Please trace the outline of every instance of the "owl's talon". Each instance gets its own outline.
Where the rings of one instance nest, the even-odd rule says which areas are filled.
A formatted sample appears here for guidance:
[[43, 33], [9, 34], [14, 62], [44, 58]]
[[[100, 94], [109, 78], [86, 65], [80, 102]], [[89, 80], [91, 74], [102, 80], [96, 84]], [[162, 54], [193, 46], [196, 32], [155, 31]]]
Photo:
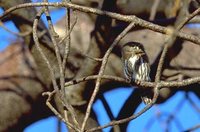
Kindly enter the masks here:
[[141, 83], [141, 81], [139, 80], [135, 80], [135, 82], [137, 85]]

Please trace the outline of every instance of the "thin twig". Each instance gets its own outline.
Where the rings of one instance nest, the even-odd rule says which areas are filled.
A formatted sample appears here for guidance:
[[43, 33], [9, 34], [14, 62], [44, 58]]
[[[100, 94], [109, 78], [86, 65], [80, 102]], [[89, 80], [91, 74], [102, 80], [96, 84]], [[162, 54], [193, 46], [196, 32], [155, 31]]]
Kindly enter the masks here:
[[28, 31], [22, 32], [15, 32], [7, 28], [1, 20], [0, 22], [0, 26], [5, 30], [10, 33], [14, 35], [16, 35], [20, 37], [24, 37], [31, 34], [32, 32], [32, 31], [30, 28]]
[[170, 87], [168, 88], [172, 87], [170, 88], [177, 87], [181, 87], [186, 86], [197, 83], [200, 83], [200, 77], [195, 77], [187, 79], [180, 81], [176, 81], [166, 82], [162, 81], [158, 84], [162, 87]]
[[200, 13], [200, 8], [197, 9], [191, 14], [186, 17], [179, 25], [178, 27], [177, 25], [177, 29], [179, 29], [183, 28], [183, 26], [187, 23], [193, 18]]
[[169, 31], [168, 29], [169, 33], [167, 33], [171, 35], [166, 37], [168, 37], [166, 41], [164, 43], [164, 47], [159, 61], [157, 69], [155, 78], [155, 82], [159, 82], [161, 77], [162, 70], [164, 62], [168, 49], [168, 47], [172, 45], [176, 39], [176, 31], [175, 30], [171, 28], [171, 30], [169, 27]]
[[[67, 86], [74, 85], [80, 83], [84, 81], [93, 80], [97, 79], [97, 78], [101, 76], [98, 75], [93, 75], [85, 77], [79, 79], [73, 80], [65, 83], [65, 88], [67, 88]], [[131, 83], [129, 82], [125, 79], [123, 78], [110, 75], [102, 75], [101, 78], [104, 79], [112, 80], [124, 83]]]
[[[166, 87], [171, 88], [187, 86], [192, 84], [199, 83], [200, 83], [200, 77], [192, 77], [194, 78], [185, 79], [181, 81], [161, 81], [157, 83], [153, 82], [141, 82], [137, 83], [137, 85], [142, 87], [145, 88], [156, 87], [154, 86], [159, 85], [160, 88]], [[97, 75], [92, 75], [90, 76], [89, 76], [78, 79], [73, 80], [65, 83], [65, 88], [67, 88], [67, 86], [74, 85], [85, 81], [94, 80], [98, 78], [99, 77], [101, 76]], [[109, 75], [102, 75], [101, 77], [102, 79], [106, 79], [116, 81], [118, 82], [130, 84], [130, 81], [128, 81], [125, 79], [120, 77]]]
[[54, 70], [46, 56], [42, 50], [40, 46], [39, 40], [37, 34], [37, 30], [38, 22], [41, 16], [44, 12], [44, 8], [43, 8], [37, 13], [36, 18], [33, 23], [33, 39], [37, 49], [41, 55], [47, 65], [48, 69], [49, 69], [53, 85], [54, 89], [58, 91], [59, 90], [58, 87], [56, 80], [55, 73], [54, 75]]
[[41, 95], [44, 95], [42, 96], [47, 95], [48, 97], [46, 101], [46, 104], [49, 108], [57, 117], [68, 125], [68, 127], [69, 127], [77, 132], [79, 132], [79, 129], [73, 126], [70, 122], [66, 121], [58, 111], [52, 106], [50, 102], [52, 97], [56, 92], [56, 90], [55, 90], [51, 92], [45, 92]]
[[[65, 97], [65, 93], [63, 92], [64, 90], [64, 82], [65, 84], [64, 79], [65, 81], [64, 65], [62, 65], [62, 62], [59, 47], [58, 49], [58, 44], [56, 40], [55, 36], [58, 36], [55, 34], [57, 34], [54, 29], [53, 24], [51, 20], [51, 18], [49, 12], [48, 7], [45, 7], [45, 13], [47, 17], [48, 24], [49, 26], [51, 38], [53, 43], [57, 59], [59, 67], [60, 77], [60, 85], [62, 91], [63, 89], [63, 91], [58, 93], [61, 95], [60, 98], [61, 101], [64, 106], [66, 106], [72, 116], [73, 121], [75, 125], [75, 126], [79, 128], [79, 125], [75, 115], [75, 112], [72, 106], [66, 101], [64, 97]], [[47, 0], [45, 0], [43, 1], [47, 2]]]
[[137, 113], [132, 115], [132, 116], [119, 120], [115, 121], [115, 120], [108, 123], [108, 124], [94, 128], [88, 130], [87, 132], [90, 132], [100, 130], [104, 128], [108, 128], [106, 127], [117, 125], [122, 124], [124, 123], [132, 120], [135, 119], [144, 113], [151, 108], [156, 101], [158, 97], [159, 93], [158, 88], [159, 90], [159, 86], [157, 85], [156, 91], [154, 91], [155, 94], [154, 95], [152, 103], [146, 106], [140, 111]]
[[78, 18], [76, 14], [75, 16], [75, 20], [72, 24], [72, 25], [70, 29], [66, 34], [58, 43], [59, 45], [63, 43], [69, 36], [74, 28], [75, 24], [76, 25]]
[[105, 54], [103, 58], [102, 64], [99, 71], [99, 75], [98, 73], [99, 76], [96, 81], [96, 84], [92, 95], [88, 104], [87, 111], [86, 109], [86, 114], [82, 125], [81, 130], [83, 132], [85, 128], [86, 124], [90, 114], [92, 105], [99, 90], [100, 85], [101, 81], [101, 76], [103, 75], [108, 59], [109, 56], [112, 50], [118, 43], [128, 32], [129, 31], [136, 25], [133, 23], [132, 23], [128, 25], [117, 37], [108, 49]]
[[194, 126], [182, 132], [192, 132], [200, 128], [200, 124], [198, 124]]
[[[67, 40], [64, 47], [65, 47], [64, 56], [62, 65], [64, 66], [62, 67], [65, 67], [67, 60], [68, 57], [70, 52], [71, 40], [71, 33], [72, 29], [70, 24], [71, 22], [71, 17], [70, 12], [71, 14], [70, 8], [67, 8], [66, 11], [66, 15], [67, 13], [66, 18], [66, 23], [65, 21], [66, 25], [67, 29], [66, 27]], [[77, 21], [77, 19], [76, 19], [74, 23], [78, 22]], [[67, 0], [62, 0], [65, 2], [67, 2]], [[68, 0], [69, 3], [72, 3], [70, 2], [72, 1]]]
[[[54, 46], [56, 56], [59, 68], [60, 78], [60, 85], [61, 89], [64, 89], [64, 68], [62, 66], [62, 62], [59, 47], [58, 49], [58, 44], [56, 40], [55, 36], [58, 36], [55, 34], [57, 34], [54, 29], [53, 22], [52, 22], [48, 7], [47, 6], [43, 7], [45, 8], [45, 13], [47, 20], [50, 32], [51, 39]], [[48, 0], [43, 0], [46, 2], [48, 2]]]
[[154, 0], [154, 2], [151, 9], [149, 20], [151, 20], [151, 21], [155, 19], [156, 14], [158, 5], [159, 5], [160, 1], [161, 0]]
[[104, 59], [100, 58], [97, 58], [91, 57], [85, 54], [82, 55], [90, 59], [95, 61], [100, 62]]
[[[68, 110], [69, 111], [72, 118], [72, 120], [76, 128], [80, 129], [79, 122], [78, 124], [76, 113], [75, 115], [75, 110], [74, 109], [68, 102], [64, 101], [65, 100], [61, 97], [59, 98], [63, 106], [65, 106]], [[64, 117], [67, 117], [65, 114]], [[63, 111], [66, 112], [66, 110]], [[63, 113], [66, 114], [68, 113]]]
[[[51, 65], [49, 61], [40, 47], [39, 40], [37, 36], [37, 28], [38, 22], [40, 18], [40, 17], [44, 11], [46, 9], [42, 8], [38, 13], [36, 19], [34, 20], [33, 27], [33, 38], [37, 48], [40, 53], [42, 57], [46, 63], [51, 75], [51, 77], [54, 89], [57, 91], [59, 91], [59, 90], [56, 80], [54, 72], [54, 70]], [[67, 107], [68, 108], [71, 110], [71, 108], [68, 104]], [[72, 113], [74, 112], [69, 111]]]
[[[165, 87], [163, 86], [169, 87], [184, 86], [200, 82], [200, 77], [192, 78], [188, 79], [178, 82], [176, 81], [172, 82], [168, 82], [160, 81], [161, 74], [164, 61], [168, 48], [174, 41], [176, 37], [180, 37], [198, 44], [200, 44], [200, 39], [192, 35], [188, 35], [182, 32], [178, 31], [190, 20], [199, 13], [200, 9], [199, 8], [185, 19], [170, 35], [170, 37], [166, 43], [160, 58], [156, 74], [155, 82], [149, 82], [149, 85], [150, 86], [154, 87], [154, 93], [153, 102], [149, 105], [148, 105], [141, 111], [135, 115], [129, 117], [118, 121], [113, 121], [108, 124], [104, 126], [88, 130], [91, 131], [98, 130], [109, 126], [114, 125], [120, 124], [131, 120], [136, 118], [152, 107], [152, 105], [156, 102], [160, 88]], [[28, 7], [33, 6], [49, 6], [66, 7], [79, 10], [84, 12], [88, 12], [93, 13], [100, 15], [104, 15], [120, 20], [127, 22], [132, 22], [142, 27], [165, 34], [169, 34], [167, 28], [162, 27], [143, 20], [135, 16], [130, 16], [122, 15], [105, 11], [102, 11], [97, 9], [81, 6], [76, 5], [68, 2], [56, 3], [47, 3], [47, 1], [43, 3], [33, 3], [32, 2], [30, 6], [29, 3], [16, 6], [7, 10], [4, 15], [0, 17], [0, 20], [5, 14], [20, 8]], [[101, 81], [105, 75], [103, 75], [108, 58], [110, 53], [114, 47], [118, 42], [128, 31], [134, 24], [131, 23], [116, 39], [107, 51], [103, 58], [102, 64], [98, 75], [95, 76], [96, 82], [95, 88], [91, 98], [89, 102], [84, 120], [80, 131], [84, 131], [91, 111], [91, 108], [97, 93], [98, 93]], [[37, 28], [38, 18], [34, 20], [33, 33], [34, 40], [39, 51], [47, 64], [47, 65], [50, 70], [53, 84], [55, 89], [59, 89], [55, 81], [54, 71], [44, 53], [41, 53], [42, 51], [39, 45], [37, 34]], [[53, 34], [53, 26], [51, 21], [49, 25], [50, 28], [52, 39], [54, 45], [57, 58], [60, 70], [61, 89], [62, 87], [64, 90], [64, 64], [62, 67], [62, 63], [61, 56], [59, 59], [60, 53], [57, 44], [55, 40], [55, 34]], [[68, 56], [70, 48], [70, 27], [68, 24], [68, 31], [69, 35], [67, 35], [68, 39], [68, 43], [66, 45], [66, 51], [65, 49], [66, 56]], [[50, 95], [47, 101], [48, 107], [52, 107], [52, 111], [56, 113], [59, 118], [63, 118], [56, 111], [50, 103], [49, 101]], [[64, 102], [61, 102], [66, 106], [74, 112], [72, 107]], [[74, 81], [70, 81], [72, 82], [65, 83], [65, 87], [69, 85], [70, 83], [74, 83]], [[38, 14], [39, 18], [44, 10], [41, 10]], [[46, 7], [46, 13], [47, 17], [48, 15], [47, 7]], [[86, 81], [86, 78], [78, 81]], [[79, 130], [76, 126], [74, 130]], [[144, 82], [144, 84], [148, 83], [148, 82]], [[76, 121], [75, 115], [74, 120]], [[66, 59], [63, 62], [68, 59], [65, 57]], [[142, 83], [138, 85], [143, 85]], [[67, 21], [70, 23], [70, 20]], [[90, 78], [91, 79], [95, 79], [94, 78]], [[125, 82], [127, 81], [122, 80]], [[89, 80], [89, 77], [87, 79]]]
[[[64, 70], [65, 72], [66, 64], [70, 51], [71, 39], [70, 35], [74, 27], [77, 22], [77, 17], [75, 14], [75, 20], [71, 28], [70, 22], [71, 24], [70, 12], [70, 8], [67, 8], [66, 13], [67, 14], [66, 17], [66, 25], [67, 29], [66, 30], [66, 34], [67, 42], [66, 42], [64, 47], [65, 47], [64, 55], [62, 64], [63, 72]], [[65, 84], [61, 84], [64, 86], [62, 88], [61, 86], [62, 94], [63, 92], [63, 97], [64, 99], [61, 100], [65, 100], [65, 101], [62, 101], [63, 105], [67, 107], [67, 108], [71, 114], [72, 119], [74, 124], [77, 128], [80, 128], [80, 126], [77, 120], [77, 119], [74, 108], [66, 101], [66, 98], [65, 95], [66, 97], [65, 87], [64, 89], [65, 85], [64, 87]], [[64, 71], [63, 73], [63, 82], [65, 77], [66, 76], [65, 73]], [[65, 2], [67, 2], [67, 0], [62, 0]], [[68, 2], [71, 2], [71, 0], [68, 0]], [[64, 39], [62, 40], [65, 40], [65, 36]]]
[[[22, 4], [12, 7], [5, 11], [3, 15], [1, 17], [0, 15], [0, 19], [2, 19], [7, 15], [15, 10], [22, 8], [35, 7], [46, 6], [63, 7], [71, 8], [77, 10], [88, 13], [93, 13], [99, 15], [104, 15], [112, 18], [118, 20], [131, 23], [132, 22], [136, 23], [135, 24], [147, 29], [154, 30], [152, 31], [159, 32], [165, 34], [167, 34], [167, 28], [157, 25], [139, 18], [134, 15], [123, 15], [115, 13], [114, 13], [107, 11], [103, 11], [98, 9], [82, 6], [70, 3], [64, 2], [49, 3], [43, 2], [39, 2], [37, 3], [28, 3]], [[200, 38], [196, 37], [197, 36], [187, 34], [181, 31], [179, 31], [176, 36], [186, 40], [190, 41], [196, 44], [200, 45]]]
[[[160, 58], [156, 74], [155, 81], [156, 83], [160, 82], [160, 80], [162, 68], [164, 61], [168, 48], [168, 46], [172, 45], [176, 38], [177, 32], [173, 30], [173, 31], [168, 40], [167, 40], [162, 53]], [[101, 127], [93, 128], [95, 129], [91, 129], [88, 131], [92, 131], [99, 130], [105, 128], [109, 126], [117, 125], [121, 123], [127, 122], [133, 119], [134, 119], [134, 116], [132, 116], [132, 119], [130, 119], [130, 117], [117, 121], [110, 122], [110, 123]], [[145, 112], [145, 110], [147, 110], [154, 104], [155, 104], [156, 101], [159, 94], [159, 88], [161, 87], [158, 83], [154, 88], [154, 95], [152, 103], [149, 105], [148, 105], [141, 111], [139, 113], [141, 112], [141, 114]]]
[[192, 14], [185, 18], [176, 28], [177, 29], [172, 29], [170, 30], [172, 31], [168, 30], [171, 35], [169, 37], [164, 46], [164, 48], [160, 58], [158, 66], [156, 75], [155, 80], [155, 82], [158, 82], [160, 80], [162, 68], [164, 61], [164, 59], [165, 57], [169, 46], [172, 45], [175, 40], [177, 35], [177, 31], [179, 30], [196, 15], [200, 12], [200, 8], [196, 10], [192, 13]]

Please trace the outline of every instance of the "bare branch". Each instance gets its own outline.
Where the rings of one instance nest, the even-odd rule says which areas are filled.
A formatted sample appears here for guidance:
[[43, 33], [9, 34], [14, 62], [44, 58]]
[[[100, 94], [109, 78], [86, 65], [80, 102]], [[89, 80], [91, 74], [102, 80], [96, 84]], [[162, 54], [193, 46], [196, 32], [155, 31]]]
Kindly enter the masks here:
[[39, 40], [37, 34], [37, 28], [38, 22], [41, 16], [44, 12], [44, 8], [42, 8], [37, 14], [36, 18], [33, 23], [33, 38], [38, 51], [39, 51], [42, 57], [47, 65], [50, 72], [51, 77], [54, 88], [54, 89], [58, 91], [59, 90], [56, 80], [54, 73], [54, 71], [49, 61], [40, 47]]
[[[51, 3], [39, 2], [41, 3], [27, 3], [18, 5], [7, 10], [6, 10], [2, 16], [0, 16], [0, 19], [2, 19], [7, 15], [15, 10], [22, 8], [32, 7], [47, 6], [61, 7], [65, 7], [75, 9], [84, 12], [89, 13], [93, 13], [99, 15], [104, 15], [112, 18], [118, 20], [131, 23], [132, 22], [134, 22], [136, 26], [137, 25], [138, 25], [144, 28], [145, 28], [158, 32], [165, 34], [167, 34], [167, 30], [166, 28], [141, 19], [133, 15], [121, 15], [119, 14], [106, 11], [103, 11], [93, 8], [86, 7], [77, 5], [70, 3], [66, 3], [61, 2]], [[177, 33], [177, 37], [179, 37], [186, 40], [190, 41], [196, 44], [200, 45], [200, 39], [197, 37], [193, 35], [190, 35], [180, 31], [180, 32]]]
[[200, 124], [198, 124], [184, 131], [185, 132], [191, 132], [196, 130], [200, 128]]
[[79, 129], [75, 127], [73, 126], [75, 125], [73, 125], [64, 119], [60, 113], [52, 106], [50, 102], [52, 97], [56, 92], [56, 90], [55, 90], [51, 92], [45, 92], [44, 91], [43, 96], [45, 95], [49, 96], [48, 97], [46, 101], [46, 104], [57, 117], [68, 125], [68, 127], [72, 128], [73, 129], [77, 132], [79, 132]]
[[[53, 84], [54, 90], [53, 92], [47, 92], [42, 95], [48, 95], [48, 99], [46, 101], [46, 105], [53, 111], [56, 116], [66, 123], [66, 125], [73, 129], [75, 131], [83, 132], [86, 131], [93, 131], [100, 130], [107, 127], [124, 123], [135, 119], [141, 115], [153, 106], [156, 102], [159, 95], [160, 89], [166, 87], [170, 89], [174, 89], [178, 87], [188, 86], [200, 82], [200, 77], [189, 78], [183, 80], [183, 78], [179, 81], [161, 81], [162, 73], [164, 69], [164, 63], [167, 57], [168, 50], [174, 43], [177, 37], [190, 41], [200, 46], [200, 38], [180, 31], [184, 26], [187, 23], [193, 18], [200, 12], [200, 8], [199, 8], [185, 18], [178, 26], [173, 28], [163, 27], [144, 20], [134, 15], [123, 15], [111, 12], [83, 6], [78, 5], [74, 4], [69, 0], [63, 0], [63, 2], [49, 3], [48, 0], [42, 0], [45, 2], [35, 3], [27, 3], [18, 5], [8, 9], [4, 13], [0, 18], [1, 20], [10, 13], [18, 9], [24, 8], [35, 7], [42, 7], [39, 12], [38, 12], [33, 24], [33, 39], [35, 43], [37, 49], [41, 55], [47, 66], [50, 72], [51, 78]], [[122, 83], [130, 84], [131, 82], [123, 78], [115, 76], [108, 75], [104, 75], [106, 66], [110, 55], [113, 49], [119, 42], [135, 25], [157, 32], [164, 34], [166, 34], [167, 38], [164, 42], [164, 47], [162, 51], [157, 60], [158, 64], [156, 71], [155, 80], [154, 82], [133, 82], [133, 85], [137, 85], [146, 88], [154, 90], [154, 94], [152, 103], [146, 106], [139, 112], [126, 118], [122, 119], [116, 121], [114, 120], [107, 124], [87, 130], [86, 126], [91, 113], [91, 109], [94, 102], [98, 93], [103, 79], [116, 81]], [[98, 15], [106, 16], [113, 19], [125, 22], [129, 24], [118, 36], [117, 36], [114, 41], [114, 37], [111, 39], [113, 42], [107, 50], [103, 52], [100, 57], [98, 56], [97, 58], [83, 55], [97, 62], [102, 62], [100, 66], [100, 70], [93, 72], [95, 74], [98, 72], [98, 75], [91, 75], [81, 78], [77, 78], [81, 76], [81, 75], [72, 80], [65, 83], [65, 79], [67, 75], [65, 72], [67, 63], [71, 49], [71, 33], [73, 29], [77, 22], [77, 16], [75, 16], [75, 21], [71, 24], [71, 9], [76, 10], [87, 13], [92, 13]], [[67, 87], [73, 85], [90, 80], [96, 80], [94, 90], [88, 103], [85, 115], [82, 123], [78, 122], [78, 118], [74, 109], [65, 97], [67, 92]], [[37, 33], [38, 27], [38, 22], [40, 18], [44, 12], [47, 17], [48, 25], [53, 46], [53, 49], [55, 53], [58, 66], [60, 86], [59, 84], [58, 86], [55, 75], [55, 70], [50, 63], [46, 55], [43, 51], [39, 42], [39, 38]], [[58, 7], [65, 7], [67, 16], [66, 19], [66, 26], [65, 35], [63, 39], [61, 39], [58, 43], [57, 38], [58, 36], [54, 29], [54, 28], [48, 8], [49, 6]], [[61, 102], [61, 106], [63, 106], [67, 109], [61, 109], [61, 112], [59, 113], [50, 103], [52, 96], [57, 92], [59, 97], [59, 102]], [[159, 0], [155, 0], [152, 7], [150, 19], [152, 20], [155, 17], [158, 5], [160, 1]], [[63, 43], [66, 39], [66, 42], [64, 46], [64, 50], [63, 59], [62, 58], [60, 49], [59, 44]], [[68, 110], [72, 119], [72, 123], [69, 120]], [[104, 40], [101, 41], [106, 43], [106, 39]], [[104, 52], [106, 54], [101, 58]], [[176, 4], [180, 4], [178, 0]], [[63, 111], [63, 115], [59, 114], [62, 113]]]
[[182, 27], [187, 23], [193, 18], [200, 13], [200, 8], [199, 8], [196, 10], [191, 14], [184, 19], [177, 28], [178, 29], [184, 28]]
[[154, 20], [155, 16], [156, 16], [157, 8], [160, 2], [160, 0], [154, 0], [153, 6], [152, 6], [150, 15], [149, 20]]
[[[136, 24], [132, 23], [125, 29], [124, 30], [121, 34], [118, 35], [118, 36], [114, 41], [106, 52], [103, 58], [102, 64], [98, 75], [101, 76], [103, 75], [107, 61], [110, 54], [112, 50], [117, 44], [128, 32], [128, 31], [132, 29], [135, 25]], [[86, 113], [81, 129], [81, 131], [84, 131], [85, 127], [86, 124], [90, 114], [92, 105], [96, 96], [97, 92], [98, 93], [101, 80], [101, 79], [99, 76], [96, 81], [95, 89], [94, 90], [90, 100], [87, 108]]]
[[132, 120], [135, 119], [144, 113], [152, 107], [155, 103], [157, 99], [159, 94], [158, 91], [159, 93], [158, 89], [159, 89], [157, 85], [155, 89], [154, 93], [155, 92], [152, 103], [143, 108], [142, 110], [135, 114], [129, 117], [116, 121], [112, 121], [109, 123], [103, 126], [98, 126], [100, 127], [93, 128], [89, 130], [88, 131], [88, 132], [92, 132], [98, 130], [102, 130], [100, 129], [106, 128], [110, 126], [118, 125]]
[[32, 30], [27, 31], [22, 33], [20, 31], [19, 33], [17, 32], [12, 31], [5, 26], [2, 21], [0, 21], [0, 25], [3, 29], [12, 34], [15, 35], [22, 37], [24, 37], [31, 34], [32, 32]]

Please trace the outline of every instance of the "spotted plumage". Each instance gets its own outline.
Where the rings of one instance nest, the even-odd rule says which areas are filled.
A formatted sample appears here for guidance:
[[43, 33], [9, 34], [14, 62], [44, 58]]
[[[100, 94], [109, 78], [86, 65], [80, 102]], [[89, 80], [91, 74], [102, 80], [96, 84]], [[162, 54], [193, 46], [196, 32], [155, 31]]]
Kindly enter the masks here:
[[[124, 73], [127, 79], [128, 79], [132, 81], [150, 81], [150, 75], [149, 77], [150, 72], [150, 68], [148, 58], [145, 52], [144, 48], [140, 43], [136, 42], [128, 42], [130, 43], [126, 43], [122, 48], [122, 59], [124, 66]], [[145, 92], [149, 90], [146, 90], [142, 89], [141, 96], [142, 99], [145, 104], [148, 104], [152, 102], [152, 100], [150, 96], [148, 96], [147, 92]]]

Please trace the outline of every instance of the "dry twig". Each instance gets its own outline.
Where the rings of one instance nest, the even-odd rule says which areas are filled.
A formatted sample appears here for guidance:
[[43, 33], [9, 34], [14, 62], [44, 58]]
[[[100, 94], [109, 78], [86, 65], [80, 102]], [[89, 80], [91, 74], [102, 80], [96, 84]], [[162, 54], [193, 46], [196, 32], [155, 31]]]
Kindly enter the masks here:
[[[27, 3], [18, 5], [7, 10], [4, 13], [0, 18], [2, 20], [5, 16], [14, 11], [21, 8], [35, 7], [42, 6], [41, 10], [39, 11], [35, 20], [33, 24], [33, 38], [37, 48], [42, 57], [47, 65], [48, 69], [49, 69], [54, 89], [54, 92], [47, 92], [42, 95], [48, 95], [48, 99], [46, 101], [47, 106], [52, 110], [57, 117], [58, 117], [70, 127], [76, 131], [84, 132], [89, 117], [91, 112], [91, 109], [97, 94], [99, 90], [102, 79], [108, 79], [120, 82], [127, 83], [131, 83], [122, 78], [108, 75], [104, 75], [105, 68], [110, 54], [113, 49], [117, 44], [135, 25], [168, 35], [168, 39], [164, 42], [164, 46], [158, 65], [155, 78], [155, 82], [139, 82], [137, 85], [148, 88], [154, 88], [154, 95], [152, 103], [148, 105], [139, 112], [131, 116], [117, 121], [113, 121], [103, 126], [96, 127], [86, 131], [94, 131], [99, 130], [105, 128], [109, 126], [118, 125], [132, 120], [138, 117], [152, 107], [155, 103], [157, 99], [159, 94], [159, 90], [164, 87], [172, 88], [176, 87], [185, 86], [196, 83], [200, 83], [200, 77], [196, 77], [187, 79], [180, 81], [170, 81], [172, 82], [161, 81], [161, 77], [165, 58], [168, 51], [169, 46], [173, 45], [174, 42], [177, 37], [190, 41], [196, 44], [200, 45], [200, 38], [193, 35], [189, 35], [181, 31], [180, 31], [186, 23], [196, 16], [200, 11], [200, 7], [194, 12], [184, 19], [175, 29], [171, 29], [163, 27], [141, 19], [133, 15], [123, 15], [119, 14], [87, 7], [82, 6], [71, 3], [71, 1], [63, 0], [63, 2], [52, 3], [48, 3], [48, 0], [44, 0], [44, 2], [36, 3]], [[98, 75], [93, 75], [78, 79], [70, 81], [65, 83], [65, 73], [64, 73], [66, 66], [65, 66], [70, 52], [71, 42], [70, 35], [77, 21], [77, 16], [74, 23], [70, 25], [71, 22], [70, 9], [78, 10], [84, 12], [89, 13], [93, 13], [97, 15], [102, 15], [110, 17], [114, 19], [130, 23], [117, 37], [107, 50], [103, 58], [102, 59], [96, 58], [91, 58], [97, 61], [102, 61], [102, 63]], [[73, 108], [64, 98], [65, 94], [64, 92], [67, 86], [73, 85], [81, 82], [96, 79], [95, 87], [87, 107], [85, 116], [83, 121], [82, 126], [79, 126], [75, 112]], [[40, 18], [44, 12], [47, 17], [48, 24], [50, 31], [50, 33], [59, 67], [60, 79], [60, 85], [62, 92], [60, 92], [56, 79], [55, 75], [54, 70], [49, 61], [43, 52], [40, 46], [37, 31], [38, 22]], [[52, 22], [48, 8], [49, 6], [60, 7], [67, 7], [67, 12], [66, 25], [67, 27], [66, 32], [66, 36], [59, 42], [57, 42], [56, 37], [58, 36], [54, 30], [54, 27]], [[73, 125], [68, 121], [68, 117], [66, 111], [64, 111], [64, 119], [62, 116], [51, 104], [50, 101], [54, 93], [58, 92], [62, 105], [66, 107], [69, 111], [72, 117], [73, 121]], [[58, 45], [64, 41], [66, 39], [65, 47], [64, 56], [63, 60], [62, 60]], [[156, 9], [156, 5], [154, 9], [153, 7], [150, 19], [152, 19], [155, 17]], [[159, 0], [155, 0], [155, 4], [159, 3]]]
[[[135, 25], [139, 25], [141, 27], [165, 34], [167, 34], [167, 28], [157, 25], [139, 18], [133, 15], [123, 15], [115, 13], [110, 12], [108, 11], [104, 11], [93, 8], [82, 6], [81, 6], [74, 4], [66, 2], [59, 2], [53, 3], [42, 2], [38, 3], [27, 3], [18, 5], [11, 8], [5, 11], [3, 15], [1, 17], [0, 15], [0, 19], [2, 19], [10, 13], [14, 11], [15, 10], [22, 8], [35, 7], [46, 6], [63, 7], [70, 8], [84, 12], [89, 13], [93, 13], [99, 15], [104, 15], [112, 18], [118, 20], [131, 23], [132, 22], [136, 23], [135, 24]], [[180, 31], [180, 32], [177, 33], [177, 37], [179, 37], [185, 40], [187, 40], [199, 45], [200, 45], [200, 39], [197, 37], [193, 35], [190, 35]]]

